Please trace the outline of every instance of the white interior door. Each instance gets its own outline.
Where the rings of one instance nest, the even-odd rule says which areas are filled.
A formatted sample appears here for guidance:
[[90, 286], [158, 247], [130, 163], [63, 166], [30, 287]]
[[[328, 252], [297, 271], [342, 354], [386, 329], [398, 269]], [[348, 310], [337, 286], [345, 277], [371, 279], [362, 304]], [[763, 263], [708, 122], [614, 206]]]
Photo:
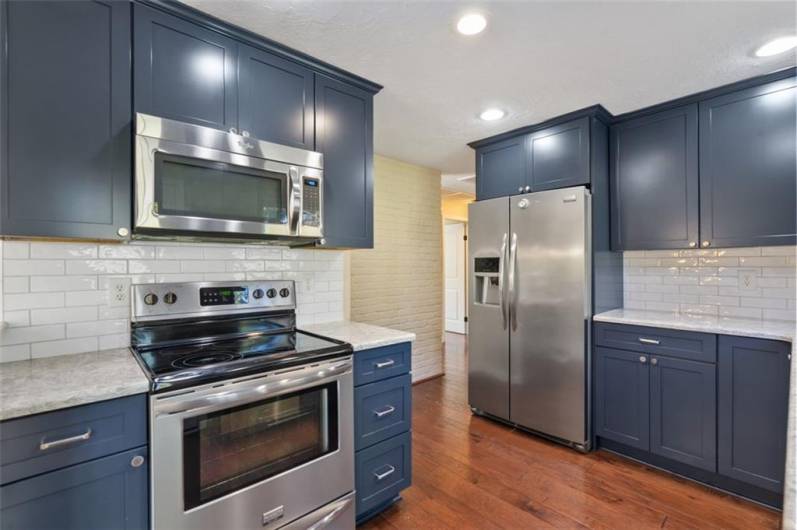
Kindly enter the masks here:
[[446, 331], [466, 334], [466, 299], [465, 286], [466, 282], [465, 259], [465, 224], [461, 222], [449, 222], [445, 225], [444, 236], [444, 257], [445, 327]]

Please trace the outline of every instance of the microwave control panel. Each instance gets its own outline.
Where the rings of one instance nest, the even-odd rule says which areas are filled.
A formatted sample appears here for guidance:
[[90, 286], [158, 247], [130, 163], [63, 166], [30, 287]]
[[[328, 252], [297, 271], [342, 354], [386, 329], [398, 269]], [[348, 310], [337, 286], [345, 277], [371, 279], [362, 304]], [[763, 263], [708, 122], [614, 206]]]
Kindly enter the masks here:
[[302, 202], [303, 208], [302, 225], [316, 227], [320, 226], [321, 210], [321, 195], [320, 191], [321, 183], [318, 178], [303, 177], [303, 198]]

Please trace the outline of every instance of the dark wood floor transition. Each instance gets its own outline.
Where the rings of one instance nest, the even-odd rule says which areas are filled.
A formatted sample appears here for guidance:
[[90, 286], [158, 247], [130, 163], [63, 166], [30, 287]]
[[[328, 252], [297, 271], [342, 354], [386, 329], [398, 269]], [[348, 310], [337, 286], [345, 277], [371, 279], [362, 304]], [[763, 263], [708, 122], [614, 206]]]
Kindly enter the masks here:
[[448, 528], [509, 529], [554, 527], [563, 528], [636, 529], [651, 528], [735, 528], [742, 529], [779, 528], [779, 513], [602, 451], [584, 455], [498, 423], [471, 415], [467, 402], [465, 341], [463, 336], [449, 334], [446, 339], [446, 376], [413, 387], [413, 485], [403, 492], [403, 500], [364, 525], [360, 529], [425, 529]]

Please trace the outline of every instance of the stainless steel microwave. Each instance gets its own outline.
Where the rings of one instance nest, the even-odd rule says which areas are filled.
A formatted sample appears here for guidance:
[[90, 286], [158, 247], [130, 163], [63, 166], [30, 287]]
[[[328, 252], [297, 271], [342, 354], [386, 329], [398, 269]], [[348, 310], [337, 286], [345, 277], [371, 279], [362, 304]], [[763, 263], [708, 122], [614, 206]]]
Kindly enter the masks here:
[[251, 138], [246, 132], [239, 134], [138, 113], [136, 117], [135, 172], [135, 210], [134, 237], [153, 237], [203, 239], [213, 238], [274, 240], [288, 243], [309, 242], [323, 238], [323, 154]]

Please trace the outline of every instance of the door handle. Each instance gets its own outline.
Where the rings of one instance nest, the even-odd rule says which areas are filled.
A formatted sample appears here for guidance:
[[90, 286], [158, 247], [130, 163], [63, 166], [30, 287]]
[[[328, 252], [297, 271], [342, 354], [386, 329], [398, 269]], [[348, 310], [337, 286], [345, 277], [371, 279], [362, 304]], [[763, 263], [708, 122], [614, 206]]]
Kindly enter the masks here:
[[319, 530], [326, 527], [348, 508], [351, 503], [351, 499], [346, 499], [341, 501], [326, 515], [320, 520], [310, 526], [307, 530]]
[[298, 168], [291, 166], [288, 171], [289, 183], [289, 208], [290, 214], [289, 219], [290, 231], [292, 235], [299, 235], [299, 224], [301, 213], [301, 187], [299, 181]]
[[652, 339], [640, 337], [638, 339], [640, 343], [652, 345], [659, 345], [661, 341], [654, 339]]
[[505, 268], [505, 262], [507, 258], [507, 245], [508, 233], [503, 234], [499, 263], [499, 275], [498, 279], [499, 283], [498, 289], [499, 293], [499, 304], [501, 309], [502, 321], [502, 328], [507, 330], [507, 312], [506, 297], [504, 292], [505, 284], [504, 278]]
[[395, 407], [391, 406], [387, 406], [386, 408], [380, 411], [373, 410], [374, 414], [377, 418], [381, 418], [385, 416], [393, 414], [396, 410]]
[[509, 284], [509, 311], [512, 330], [517, 330], [517, 310], [516, 306], [517, 288], [516, 284], [517, 252], [517, 234], [513, 232], [510, 247], [509, 272], [508, 282]]
[[374, 472], [374, 476], [378, 482], [384, 479], [393, 474], [396, 470], [394, 466], [388, 465], [388, 470], [382, 473], [380, 473]]
[[92, 434], [92, 429], [88, 428], [85, 432], [79, 435], [78, 435], [49, 442], [46, 442], [42, 439], [39, 446], [40, 451], [44, 451], [66, 445], [89, 440]]
[[395, 360], [391, 359], [389, 360], [375, 363], [375, 368], [378, 369], [386, 368], [394, 365], [395, 364]]

